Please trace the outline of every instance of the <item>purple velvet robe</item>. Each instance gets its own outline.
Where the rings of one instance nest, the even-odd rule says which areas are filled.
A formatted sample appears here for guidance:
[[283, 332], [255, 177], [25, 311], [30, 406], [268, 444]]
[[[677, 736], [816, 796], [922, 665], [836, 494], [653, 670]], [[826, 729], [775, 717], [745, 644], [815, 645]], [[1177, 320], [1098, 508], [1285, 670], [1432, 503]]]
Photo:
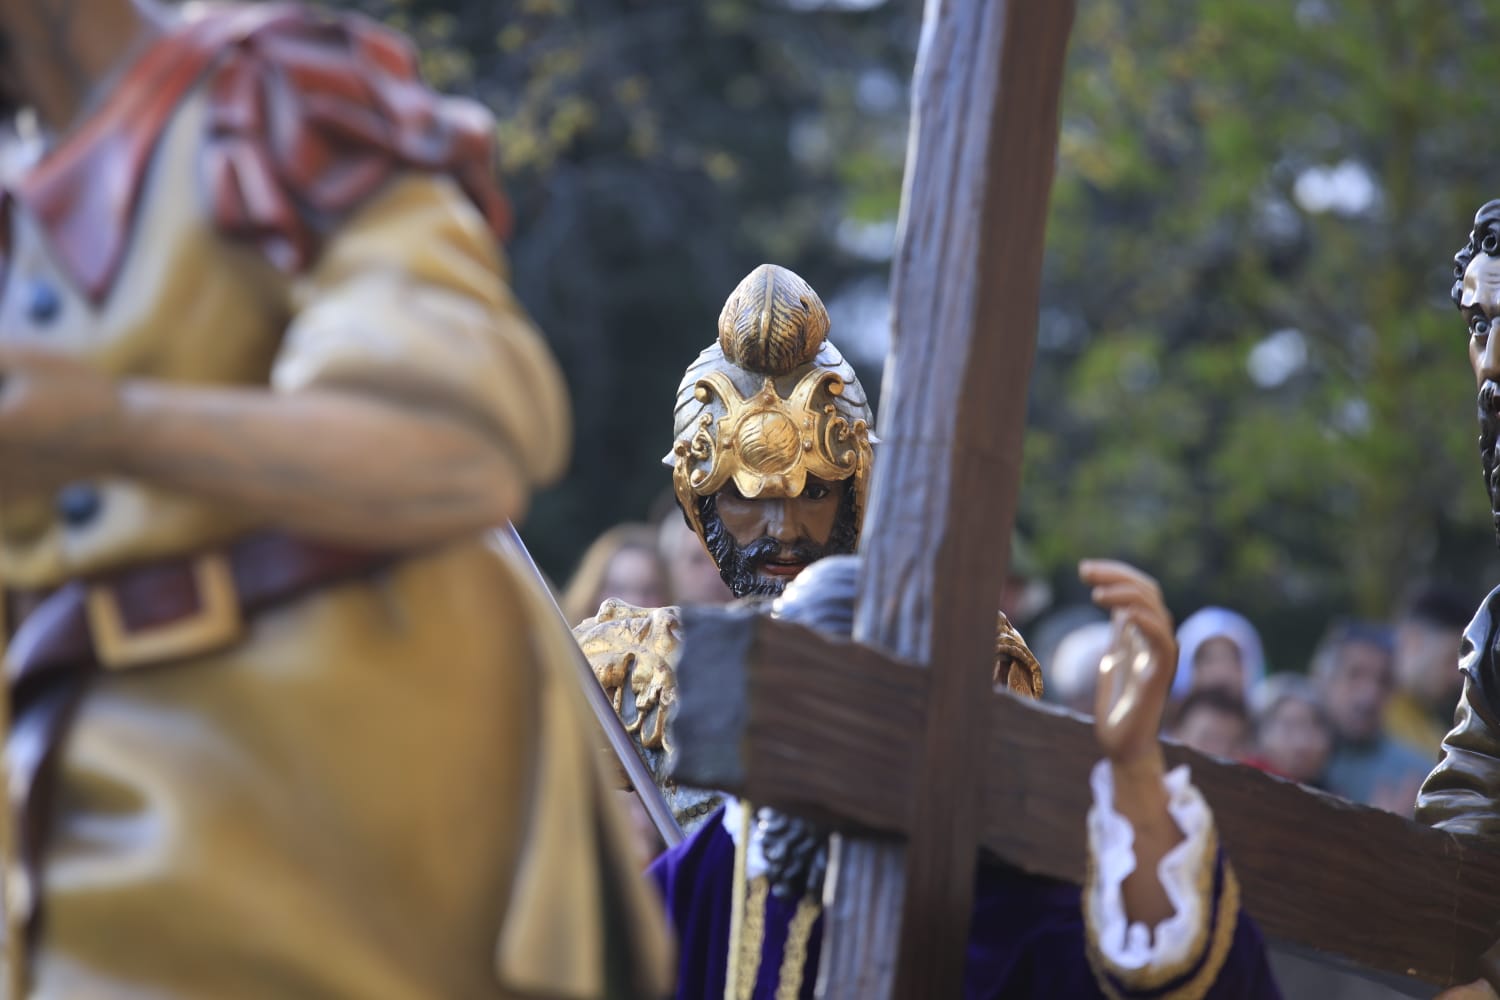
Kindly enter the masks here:
[[[1086, 951], [1086, 932], [1078, 887], [1030, 875], [996, 862], [981, 861], [976, 876], [974, 912], [967, 949], [964, 997], [968, 1000], [1043, 1000], [1107, 997], [1096, 982]], [[661, 892], [680, 944], [677, 1000], [719, 1000], [725, 991], [734, 864], [734, 841], [722, 824], [722, 809], [689, 838], [656, 859], [649, 872]], [[1207, 997], [1213, 1000], [1279, 1000], [1280, 995], [1271, 976], [1261, 935], [1247, 915], [1240, 912], [1227, 958]], [[754, 1000], [774, 1000], [789, 923], [797, 902], [768, 895], [764, 941]], [[820, 917], [808, 943], [809, 956], [800, 995], [811, 1000], [816, 979], [822, 922]], [[1169, 995], [1199, 971], [1196, 966], [1166, 986], [1149, 992], [1131, 991], [1116, 981], [1109, 984], [1117, 996], [1144, 999]], [[1226, 871], [1221, 857], [1216, 867], [1214, 894], [1217, 903]]]

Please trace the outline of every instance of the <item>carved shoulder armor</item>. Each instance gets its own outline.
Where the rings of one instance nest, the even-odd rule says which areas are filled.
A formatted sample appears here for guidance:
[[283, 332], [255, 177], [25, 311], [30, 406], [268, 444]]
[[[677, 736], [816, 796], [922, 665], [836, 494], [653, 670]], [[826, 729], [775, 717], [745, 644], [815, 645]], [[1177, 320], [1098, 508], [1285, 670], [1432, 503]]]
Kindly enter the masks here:
[[602, 604], [597, 614], [574, 628], [574, 634], [622, 722], [644, 750], [669, 751], [665, 727], [669, 709], [676, 699], [675, 661], [681, 641], [681, 621], [678, 607], [642, 608], [611, 598]]
[[675, 664], [681, 642], [681, 621], [678, 607], [640, 608], [612, 598], [602, 604], [597, 615], [579, 624], [573, 632], [620, 719], [631, 736], [684, 832], [690, 833], [718, 807], [723, 797], [715, 792], [681, 786], [667, 777], [667, 764], [673, 751], [668, 739], [666, 725], [676, 700]]

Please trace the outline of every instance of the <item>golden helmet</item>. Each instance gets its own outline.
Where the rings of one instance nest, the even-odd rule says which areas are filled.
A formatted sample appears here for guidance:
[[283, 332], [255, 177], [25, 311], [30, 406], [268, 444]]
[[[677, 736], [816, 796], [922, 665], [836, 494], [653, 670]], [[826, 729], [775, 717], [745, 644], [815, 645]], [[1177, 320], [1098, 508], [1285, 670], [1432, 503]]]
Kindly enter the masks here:
[[872, 409], [853, 369], [826, 338], [831, 322], [818, 294], [795, 272], [764, 263], [742, 280], [726, 302], [719, 318], [717, 339], [688, 369], [678, 389], [674, 421], [674, 445], [664, 462], [673, 469], [674, 492], [695, 532], [704, 537], [696, 499], [717, 493], [731, 481], [745, 498], [800, 496], [809, 474], [828, 481], [852, 480], [856, 527], [862, 518], [868, 492], [872, 456]]

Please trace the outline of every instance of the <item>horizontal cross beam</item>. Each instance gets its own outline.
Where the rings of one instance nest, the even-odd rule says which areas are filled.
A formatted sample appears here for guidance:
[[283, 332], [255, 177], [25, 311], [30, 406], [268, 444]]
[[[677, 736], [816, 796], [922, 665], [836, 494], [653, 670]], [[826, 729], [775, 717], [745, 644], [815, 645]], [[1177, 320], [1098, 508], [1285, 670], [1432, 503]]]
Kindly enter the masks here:
[[[678, 780], [741, 794], [753, 801], [822, 820], [840, 829], [903, 836], [910, 830], [916, 764], [906, 749], [926, 710], [928, 672], [888, 658], [880, 652], [741, 610], [687, 609], [678, 679], [680, 712], [673, 724]], [[1477, 959], [1500, 935], [1500, 848], [1480, 839], [1444, 833], [1167, 742], [1164, 747], [1169, 766], [1186, 763], [1213, 810], [1223, 844], [1239, 878], [1246, 907], [1270, 938], [1390, 977], [1408, 977], [1444, 987], [1478, 978]], [[1099, 755], [1090, 719], [997, 692], [987, 708], [987, 749], [971, 766], [983, 775], [982, 844], [994, 855], [1023, 871], [1080, 884], [1085, 874], [1089, 772]]]

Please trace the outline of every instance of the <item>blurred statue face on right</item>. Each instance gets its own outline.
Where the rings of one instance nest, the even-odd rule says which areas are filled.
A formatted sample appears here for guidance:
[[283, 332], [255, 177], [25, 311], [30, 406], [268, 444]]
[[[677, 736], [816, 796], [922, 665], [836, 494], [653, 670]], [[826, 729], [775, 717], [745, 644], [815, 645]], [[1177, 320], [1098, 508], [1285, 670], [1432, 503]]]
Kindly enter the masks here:
[[1469, 353], [1477, 384], [1481, 458], [1498, 540], [1500, 536], [1500, 457], [1496, 454], [1500, 440], [1500, 199], [1485, 204], [1476, 215], [1468, 243], [1455, 255], [1455, 281], [1450, 294], [1466, 319], [1469, 333]]

